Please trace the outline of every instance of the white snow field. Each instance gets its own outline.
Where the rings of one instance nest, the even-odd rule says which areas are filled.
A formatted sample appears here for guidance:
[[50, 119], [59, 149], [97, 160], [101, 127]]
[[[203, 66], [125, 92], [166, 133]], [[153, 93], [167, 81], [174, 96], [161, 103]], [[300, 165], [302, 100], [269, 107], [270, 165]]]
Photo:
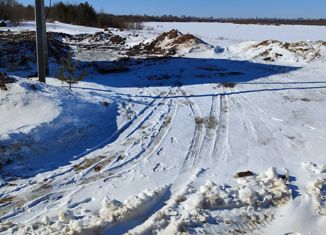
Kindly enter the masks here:
[[[47, 84], [40, 84], [35, 78], [29, 79], [23, 70], [18, 73], [5, 71], [16, 80], [6, 85], [7, 90], [0, 90], [0, 234], [101, 234], [105, 235], [130, 234], [266, 234], [270, 235], [301, 234], [324, 235], [326, 227], [326, 27], [302, 26], [268, 26], [186, 23], [146, 23], [143, 31], [118, 31], [111, 29], [113, 35], [98, 29], [56, 23], [49, 24], [48, 30], [73, 34], [100, 33], [67, 40], [74, 51], [74, 59], [87, 64], [89, 74], [85, 80], [73, 85], [72, 92], [56, 78], [47, 78]], [[117, 73], [105, 73], [105, 63], [121, 58]], [[112, 46], [109, 41], [114, 34], [127, 39], [124, 44]], [[34, 23], [28, 22], [10, 31], [18, 32], [33, 29]], [[172, 29], [195, 35], [198, 39], [174, 31], [157, 38], [161, 33]], [[90, 66], [95, 62], [102, 73]], [[134, 54], [126, 59], [126, 50]]]

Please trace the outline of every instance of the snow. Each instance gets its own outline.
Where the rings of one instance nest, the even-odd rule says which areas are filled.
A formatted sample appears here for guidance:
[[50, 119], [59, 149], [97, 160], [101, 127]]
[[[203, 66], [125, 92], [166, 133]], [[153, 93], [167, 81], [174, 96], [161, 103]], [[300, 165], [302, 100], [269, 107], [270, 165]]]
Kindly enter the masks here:
[[[8, 135], [15, 131], [19, 131], [21, 133], [28, 133], [40, 123], [48, 123], [54, 120], [58, 116], [61, 111], [59, 105], [45, 95], [41, 93], [38, 94], [25, 92], [25, 88], [15, 83], [11, 88], [11, 92], [2, 92], [0, 95], [1, 104], [0, 105], [0, 110], [1, 114], [0, 121], [3, 126], [2, 126], [0, 134], [2, 138], [8, 138]], [[34, 113], [38, 113], [37, 117]], [[15, 118], [15, 122], [11, 121]]]
[[[102, 29], [96, 28], [87, 27], [75, 25], [72, 25], [59, 22], [51, 22], [53, 23], [48, 23], [46, 24], [48, 33], [49, 32], [54, 32], [72, 34], [94, 33], [103, 31]], [[5, 27], [1, 28], [2, 31], [6, 31], [9, 30], [14, 32], [27, 31], [35, 31], [36, 29], [36, 25], [34, 21], [27, 21], [26, 22], [22, 22], [19, 26], [15, 27]]]
[[209, 43], [213, 40], [226, 40], [249, 41], [257, 40], [258, 41], [269, 40], [292, 41], [317, 41], [326, 38], [326, 29], [322, 26], [303, 26], [283, 25], [279, 26], [259, 25], [243, 25], [228, 23], [181, 23], [151, 22], [149, 23], [145, 23], [145, 26], [162, 32], [177, 29], [184, 33], [193, 33], [203, 39], [204, 36], [209, 39]]
[[[272, 218], [269, 210], [271, 205], [279, 206], [287, 202], [290, 198], [290, 190], [286, 184], [285, 180], [281, 180], [278, 176], [275, 168], [271, 168], [266, 172], [257, 176], [244, 179], [238, 182], [239, 185], [236, 189], [226, 185], [217, 185], [210, 181], [201, 186], [198, 191], [191, 187], [186, 190], [173, 201], [164, 208], [151, 217], [142, 225], [134, 229], [130, 234], [145, 234], [149, 233], [160, 234], [178, 234], [183, 232], [190, 233], [194, 224], [206, 224], [209, 218], [217, 221], [213, 226], [214, 233], [230, 233], [240, 231], [242, 226], [247, 225], [247, 232], [255, 229], [256, 224], [262, 223]], [[257, 212], [262, 212], [264, 209], [265, 216], [260, 216]], [[204, 232], [199, 227], [196, 233]], [[237, 224], [241, 220], [241, 225]], [[228, 222], [226, 218], [230, 219]]]
[[[1, 156], [0, 191], [0, 234], [241, 234], [323, 234], [326, 228], [325, 195], [326, 110], [325, 61], [326, 56], [325, 45], [326, 28], [314, 26], [275, 26], [193, 23], [145, 23], [147, 29], [138, 31], [115, 31], [104, 33], [99, 29], [68, 25], [56, 22], [48, 25], [50, 31], [63, 32], [76, 35], [73, 40], [63, 39], [74, 50], [74, 58], [90, 73], [85, 80], [73, 85], [72, 91], [55, 78], [47, 77], [47, 84], [38, 83], [35, 78], [27, 79], [28, 71], [8, 72], [16, 81], [7, 85], [8, 91], [0, 91], [0, 152]], [[149, 58], [152, 54], [144, 54], [126, 59], [126, 52], [135, 46], [151, 44], [162, 33], [176, 28], [183, 34], [192, 33], [201, 40], [182, 45], [171, 58]], [[92, 64], [126, 68], [117, 73], [101, 73]], [[33, 22], [26, 22], [18, 28], [10, 27], [11, 31], [33, 30]], [[125, 44], [109, 44], [114, 34], [126, 38]], [[158, 46], [170, 50], [174, 43], [167, 37]], [[116, 64], [110, 62], [118, 58], [122, 59]], [[56, 66], [52, 61], [51, 67], [54, 71]]]

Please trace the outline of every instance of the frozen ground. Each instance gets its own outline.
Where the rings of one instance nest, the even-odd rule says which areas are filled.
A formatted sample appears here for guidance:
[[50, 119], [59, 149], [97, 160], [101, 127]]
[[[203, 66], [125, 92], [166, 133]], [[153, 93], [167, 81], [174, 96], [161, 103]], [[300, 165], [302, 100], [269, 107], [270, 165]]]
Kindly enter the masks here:
[[[112, 32], [126, 38], [126, 45], [110, 47], [109, 36], [98, 41], [86, 40], [70, 42], [75, 51], [74, 58], [82, 63], [98, 61], [102, 63], [118, 58], [130, 48], [143, 42], [152, 42], [161, 32], [176, 28], [185, 33], [192, 33], [204, 41], [193, 41], [175, 46], [175, 42], [180, 42], [180, 35], [173, 39], [167, 36], [155, 43], [164, 51], [177, 51], [173, 58], [147, 58], [146, 45], [140, 46], [142, 55], [125, 63], [128, 68], [117, 73], [101, 74], [91, 69], [86, 80], [75, 85], [72, 92], [54, 78], [48, 78], [47, 85], [23, 78], [24, 71], [20, 72], [15, 82], [7, 85], [8, 91], [0, 91], [0, 152], [2, 159], [0, 182], [0, 233], [7, 234], [261, 234], [324, 234], [326, 227], [326, 174], [326, 128], [325, 124], [326, 84], [325, 42], [316, 42], [326, 37], [326, 27], [284, 26], [252, 26], [224, 24], [207, 24], [147, 23], [144, 31]], [[98, 32], [102, 30], [53, 23], [49, 28], [71, 34]], [[26, 23], [23, 27], [10, 30], [31, 30], [32, 23]], [[296, 43], [285, 44], [288, 40]]]

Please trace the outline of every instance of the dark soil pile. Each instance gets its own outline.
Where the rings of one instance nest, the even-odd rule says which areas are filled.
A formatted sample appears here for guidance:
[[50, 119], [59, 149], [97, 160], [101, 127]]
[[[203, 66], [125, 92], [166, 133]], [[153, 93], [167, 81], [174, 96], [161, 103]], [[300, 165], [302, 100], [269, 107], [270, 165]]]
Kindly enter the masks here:
[[[35, 32], [26, 32], [17, 33], [9, 32], [0, 32], [0, 67], [5, 67], [13, 71], [15, 70], [28, 69], [32, 68], [36, 61], [36, 37]], [[49, 58], [53, 58], [59, 61], [62, 57], [66, 55], [67, 51], [69, 50], [69, 46], [62, 42], [62, 37], [68, 37], [70, 36], [60, 33], [47, 33], [48, 38]]]
[[176, 29], [166, 32], [160, 35], [154, 40], [150, 43], [146, 44], [142, 43], [131, 48], [128, 52], [129, 56], [146, 55], [150, 55], [171, 56], [177, 54], [178, 49], [182, 47], [186, 47], [189, 45], [196, 45], [201, 43], [208, 45], [208, 44], [191, 34], [186, 34], [184, 35]]

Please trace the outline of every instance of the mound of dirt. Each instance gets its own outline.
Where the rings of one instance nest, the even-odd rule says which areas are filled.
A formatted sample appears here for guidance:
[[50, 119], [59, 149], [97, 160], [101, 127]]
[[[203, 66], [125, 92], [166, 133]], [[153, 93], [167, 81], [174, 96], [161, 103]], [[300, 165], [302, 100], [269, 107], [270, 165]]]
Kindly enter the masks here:
[[317, 60], [324, 60], [326, 57], [326, 42], [322, 41], [312, 42], [301, 41], [297, 42], [283, 42], [275, 40], [267, 40], [260, 42], [247, 42], [241, 43], [237, 45], [229, 47], [229, 51], [237, 56], [247, 59], [258, 59], [269, 62], [281, 61], [284, 62], [309, 62]]
[[[9, 32], [0, 32], [0, 66], [8, 69], [12, 71], [24, 69], [28, 69], [32, 68], [36, 62], [36, 37], [35, 32], [29, 32], [24, 32], [17, 33]], [[69, 48], [62, 40], [63, 37], [68, 37], [70, 36], [60, 33], [48, 33], [48, 37], [49, 57], [58, 60], [64, 56]]]
[[208, 50], [212, 48], [212, 46], [191, 34], [183, 34], [177, 30], [171, 30], [160, 35], [150, 43], [146, 44], [142, 43], [131, 48], [128, 53], [132, 56], [141, 55], [154, 55], [169, 56], [178, 54], [182, 54], [191, 52]]
[[93, 34], [84, 34], [74, 35], [68, 40], [65, 41], [68, 45], [77, 48], [77, 51], [91, 51], [89, 50], [98, 51], [106, 51], [110, 53], [115, 52], [119, 54], [126, 49], [126, 41], [127, 39], [118, 35], [114, 34], [110, 31], [106, 30], [105, 32], [100, 32]]
[[100, 32], [93, 34], [83, 34], [75, 35], [70, 38], [70, 42], [75, 42], [83, 44], [92, 44], [111, 43], [117, 45], [124, 45], [126, 41], [126, 38], [124, 38], [118, 35], [113, 34], [111, 31], [106, 31], [104, 32]]

